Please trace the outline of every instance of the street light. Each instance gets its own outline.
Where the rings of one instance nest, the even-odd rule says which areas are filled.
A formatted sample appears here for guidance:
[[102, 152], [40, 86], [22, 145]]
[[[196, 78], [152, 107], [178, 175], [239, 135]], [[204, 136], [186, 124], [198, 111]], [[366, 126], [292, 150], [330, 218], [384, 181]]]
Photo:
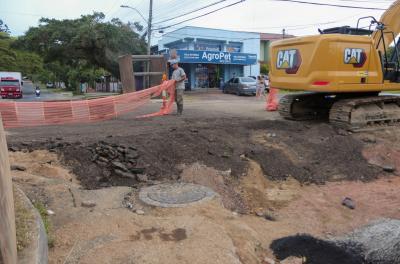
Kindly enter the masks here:
[[128, 8], [133, 10], [136, 11], [147, 24], [149, 23], [147, 19], [143, 16], [139, 10], [133, 7], [126, 5], [122, 5], [119, 7], [124, 8]]
[[[153, 4], [153, 0], [150, 0], [149, 3], [149, 16], [148, 20], [143, 16], [139, 10], [133, 7], [126, 5], [122, 5], [119, 7], [124, 8], [128, 8], [133, 10], [136, 11], [147, 24], [148, 25], [147, 30], [147, 55], [151, 55], [151, 44], [152, 24]], [[146, 65], [146, 69], [148, 73], [150, 70], [150, 61], [148, 61]], [[146, 78], [143, 78], [145, 84], [147, 80], [147, 82], [150, 83], [149, 76], [146, 76]]]

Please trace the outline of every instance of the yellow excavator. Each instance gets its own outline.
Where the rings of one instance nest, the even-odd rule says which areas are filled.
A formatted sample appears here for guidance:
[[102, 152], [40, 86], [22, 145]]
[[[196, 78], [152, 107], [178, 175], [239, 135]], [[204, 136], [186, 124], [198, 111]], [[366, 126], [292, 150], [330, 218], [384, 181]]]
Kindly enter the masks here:
[[[400, 91], [400, 43], [398, 39], [400, 32], [400, 0], [396, 0], [384, 14], [379, 21], [372, 17], [364, 17], [359, 19], [356, 27], [345, 26], [321, 30], [319, 35], [285, 39], [272, 43], [270, 51], [271, 62], [270, 69], [270, 87], [280, 89], [295, 91], [307, 91], [302, 93], [290, 93], [282, 97], [279, 104], [279, 112], [284, 118], [294, 120], [307, 120], [328, 117], [330, 122], [339, 127], [353, 131], [374, 129], [384, 127], [400, 125], [400, 96], [388, 95], [379, 95], [382, 91]], [[361, 27], [364, 22], [368, 22], [369, 26]]]

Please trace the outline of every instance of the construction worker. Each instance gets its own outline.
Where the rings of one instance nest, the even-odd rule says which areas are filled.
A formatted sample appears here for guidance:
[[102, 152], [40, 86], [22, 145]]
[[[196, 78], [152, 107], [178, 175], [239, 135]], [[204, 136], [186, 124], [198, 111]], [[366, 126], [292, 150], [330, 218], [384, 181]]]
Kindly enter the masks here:
[[180, 66], [179, 68], [178, 61], [176, 60], [171, 60], [170, 63], [174, 70], [172, 74], [172, 80], [176, 80], [175, 100], [175, 101], [177, 105], [177, 113], [178, 115], [182, 115], [183, 109], [183, 94], [185, 89], [185, 85], [186, 75], [184, 71]]

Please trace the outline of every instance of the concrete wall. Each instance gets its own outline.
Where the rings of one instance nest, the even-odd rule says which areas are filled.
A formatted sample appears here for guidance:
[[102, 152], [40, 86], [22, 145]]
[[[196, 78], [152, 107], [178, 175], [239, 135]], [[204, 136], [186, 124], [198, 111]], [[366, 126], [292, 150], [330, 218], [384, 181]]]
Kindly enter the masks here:
[[12, 182], [10, 170], [10, 165], [9, 161], [7, 144], [2, 122], [0, 117], [0, 248], [1, 254], [3, 258], [3, 263], [8, 264], [17, 264], [16, 236], [15, 223], [14, 207]]

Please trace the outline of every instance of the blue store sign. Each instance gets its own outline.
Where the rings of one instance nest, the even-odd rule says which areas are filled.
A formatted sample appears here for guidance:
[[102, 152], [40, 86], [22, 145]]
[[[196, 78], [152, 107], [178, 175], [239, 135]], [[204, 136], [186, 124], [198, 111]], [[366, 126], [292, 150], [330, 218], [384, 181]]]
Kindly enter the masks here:
[[182, 63], [202, 63], [223, 64], [227, 64], [248, 65], [252, 65], [257, 63], [257, 54], [241, 53], [234, 53], [218, 51], [209, 51], [187, 50], [177, 50], [178, 60]]

